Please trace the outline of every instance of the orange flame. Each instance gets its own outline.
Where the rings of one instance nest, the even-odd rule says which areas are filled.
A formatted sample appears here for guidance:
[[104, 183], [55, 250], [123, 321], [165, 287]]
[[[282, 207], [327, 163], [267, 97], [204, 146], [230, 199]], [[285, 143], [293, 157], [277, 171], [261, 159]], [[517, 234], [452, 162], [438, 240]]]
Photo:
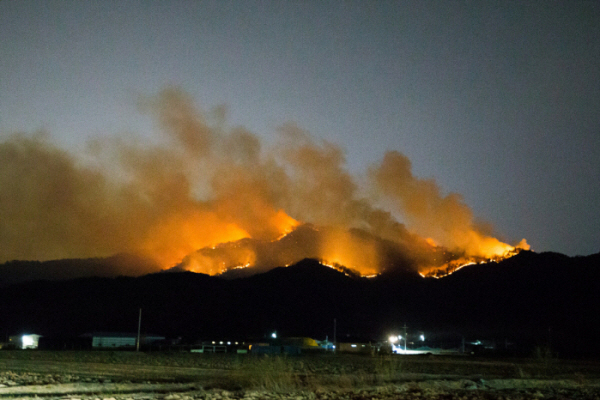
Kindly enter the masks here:
[[507, 259], [517, 254], [523, 250], [530, 250], [530, 246], [524, 238], [515, 247], [501, 242], [494, 238], [488, 238], [482, 242], [488, 247], [482, 245], [480, 248], [480, 255], [467, 257], [461, 257], [447, 262], [440, 266], [433, 266], [423, 267], [419, 269], [419, 274], [423, 277], [441, 278], [449, 275], [467, 266], [490, 262], [492, 261], [497, 262]]
[[164, 221], [153, 229], [141, 246], [140, 251], [164, 266], [172, 266], [180, 262], [184, 257], [200, 248], [214, 246], [221, 243], [235, 241], [249, 237], [248, 233], [233, 223], [225, 223], [212, 213], [206, 212], [192, 212], [188, 215], [178, 215]]
[[[232, 269], [246, 268], [257, 264], [257, 258], [256, 249], [249, 244], [248, 240], [242, 240], [251, 238], [249, 234], [238, 228], [232, 232], [239, 237], [230, 236], [211, 245], [207, 246], [198, 246], [189, 251], [183, 250], [177, 255], [184, 255], [176, 261], [179, 262], [183, 260], [183, 268], [195, 272], [204, 273], [212, 275], [220, 274]], [[292, 231], [300, 223], [286, 214], [282, 209], [272, 214], [270, 221], [270, 226], [276, 226], [279, 237], [272, 242], [279, 241]], [[209, 228], [210, 234], [214, 236], [215, 232]]]

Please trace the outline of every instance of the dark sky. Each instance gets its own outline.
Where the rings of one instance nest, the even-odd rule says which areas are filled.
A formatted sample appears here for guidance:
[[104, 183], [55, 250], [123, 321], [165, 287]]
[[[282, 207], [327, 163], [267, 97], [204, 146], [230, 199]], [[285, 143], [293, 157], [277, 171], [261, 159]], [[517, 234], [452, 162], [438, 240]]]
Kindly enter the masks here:
[[132, 132], [152, 138], [158, 129], [137, 107], [139, 96], [153, 95], [169, 84], [181, 87], [205, 109], [226, 103], [231, 124], [244, 126], [267, 142], [272, 141], [278, 126], [292, 121], [318, 138], [334, 142], [345, 149], [348, 171], [359, 177], [388, 150], [398, 150], [411, 160], [415, 176], [435, 179], [445, 193], [459, 192], [478, 218], [490, 222], [501, 239], [513, 244], [525, 237], [534, 250], [583, 255], [600, 252], [600, 4], [596, 1], [363, 1], [266, 2], [244, 1], [4, 1], [0, 2], [0, 141], [15, 131], [33, 132], [43, 130], [70, 152], [80, 150], [90, 138]]

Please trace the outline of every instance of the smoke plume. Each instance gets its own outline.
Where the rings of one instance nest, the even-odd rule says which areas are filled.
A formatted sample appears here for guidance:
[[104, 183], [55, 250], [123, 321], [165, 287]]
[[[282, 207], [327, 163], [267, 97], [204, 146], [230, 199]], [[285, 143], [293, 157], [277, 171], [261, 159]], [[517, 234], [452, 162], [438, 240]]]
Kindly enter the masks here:
[[[188, 269], [213, 274], [235, 267], [253, 265], [268, 267], [290, 264], [306, 257], [313, 257], [352, 268], [363, 274], [377, 273], [395, 266], [429, 267], [456, 256], [492, 257], [514, 249], [483, 232], [474, 222], [472, 212], [457, 194], [443, 195], [433, 180], [420, 180], [412, 175], [410, 161], [398, 152], [387, 153], [380, 164], [372, 166], [368, 172], [370, 187], [361, 187], [346, 168], [344, 151], [337, 145], [315, 139], [294, 124], [281, 127], [275, 144], [264, 145], [256, 135], [241, 127], [228, 127], [222, 107], [208, 114], [200, 111], [189, 96], [177, 88], [167, 88], [154, 97], [142, 100], [143, 108], [155, 118], [163, 136], [154, 144], [131, 136], [98, 138], [90, 142], [85, 154], [74, 154], [53, 144], [48, 134], [11, 134], [0, 141], [0, 262], [11, 260], [47, 260], [64, 258], [103, 257], [119, 253], [129, 253], [151, 258], [165, 269], [179, 264]], [[374, 200], [383, 198], [392, 206], [385, 210]]]

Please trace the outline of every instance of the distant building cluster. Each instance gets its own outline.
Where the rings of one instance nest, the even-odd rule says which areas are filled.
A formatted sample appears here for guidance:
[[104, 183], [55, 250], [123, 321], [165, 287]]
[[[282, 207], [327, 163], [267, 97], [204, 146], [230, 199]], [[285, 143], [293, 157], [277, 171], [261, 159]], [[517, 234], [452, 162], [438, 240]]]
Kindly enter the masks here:
[[[378, 351], [381, 346], [371, 342], [341, 342], [337, 344], [328, 340], [317, 340], [307, 337], [298, 337], [280, 338], [274, 333], [260, 339], [231, 339], [203, 340], [192, 343], [183, 344], [180, 339], [168, 340], [163, 336], [151, 334], [140, 335], [139, 340], [141, 349], [163, 350], [186, 349], [194, 353], [225, 353], [275, 355], [279, 354], [296, 355], [308, 352], [331, 352], [335, 351], [361, 353], [369, 353]], [[69, 350], [114, 349], [126, 350], [136, 349], [138, 337], [136, 333], [110, 332], [92, 332], [77, 336], [68, 337], [60, 336], [54, 337], [35, 334], [26, 334], [10, 336], [8, 342], [0, 345], [5, 348], [20, 349]]]
[[[44, 336], [37, 334], [25, 334], [10, 336], [7, 343], [0, 343], [0, 348], [11, 349], [33, 349], [56, 350], [74, 350], [97, 349], [105, 349], [109, 348], [116, 349], [136, 348], [138, 338], [137, 334], [133, 333], [103, 332], [94, 332], [76, 336], [69, 337], [61, 336]], [[157, 335], [140, 335], [140, 345], [145, 346], [158, 342], [164, 341], [166, 337]]]
[[92, 332], [77, 336], [44, 336], [37, 334], [25, 334], [9, 336], [7, 342], [0, 344], [0, 348], [29, 350], [33, 349], [50, 350], [86, 350], [103, 349], [169, 351], [176, 350], [204, 354], [227, 353], [267, 355], [299, 355], [305, 353], [321, 353], [330, 352], [372, 354], [403, 354], [407, 355], [424, 354], [438, 354], [477, 353], [495, 351], [500, 348], [507, 350], [514, 344], [507, 341], [501, 346], [492, 341], [465, 341], [463, 336], [461, 341], [454, 341], [449, 347], [447, 342], [443, 343], [432, 341], [426, 342], [425, 337], [422, 333], [416, 336], [414, 341], [406, 341], [404, 335], [393, 335], [382, 341], [345, 337], [338, 341], [318, 340], [307, 337], [280, 337], [274, 332], [259, 339], [221, 338], [213, 340], [200, 340], [193, 342], [183, 342], [181, 338], [169, 339], [159, 335], [116, 332]]

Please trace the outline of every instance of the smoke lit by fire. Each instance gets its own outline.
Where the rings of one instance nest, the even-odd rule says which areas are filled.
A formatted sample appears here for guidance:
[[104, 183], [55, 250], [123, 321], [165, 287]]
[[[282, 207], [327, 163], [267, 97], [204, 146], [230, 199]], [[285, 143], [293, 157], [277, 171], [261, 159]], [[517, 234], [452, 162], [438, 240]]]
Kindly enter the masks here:
[[423, 275], [441, 275], [453, 272], [464, 264], [504, 258], [529, 247], [524, 240], [516, 246], [503, 243], [477, 224], [470, 209], [457, 194], [443, 195], [435, 182], [413, 177], [410, 161], [398, 151], [389, 152], [359, 180], [346, 170], [343, 149], [331, 143], [317, 140], [295, 125], [282, 126], [275, 144], [264, 145], [256, 135], [241, 127], [228, 127], [221, 107], [210, 113], [200, 112], [189, 97], [180, 90], [171, 88], [144, 102], [145, 107], [156, 119], [164, 135], [158, 142], [149, 144], [132, 136], [100, 138], [90, 142], [85, 154], [76, 154], [57, 147], [46, 133], [5, 135], [0, 144], [0, 244], [0, 262], [16, 259], [44, 260], [64, 258], [108, 256], [117, 253], [132, 253], [151, 258], [164, 268], [175, 267], [211, 274], [251, 266], [264, 269], [290, 264], [309, 257], [351, 273], [370, 275], [398, 268], [418, 269]]

